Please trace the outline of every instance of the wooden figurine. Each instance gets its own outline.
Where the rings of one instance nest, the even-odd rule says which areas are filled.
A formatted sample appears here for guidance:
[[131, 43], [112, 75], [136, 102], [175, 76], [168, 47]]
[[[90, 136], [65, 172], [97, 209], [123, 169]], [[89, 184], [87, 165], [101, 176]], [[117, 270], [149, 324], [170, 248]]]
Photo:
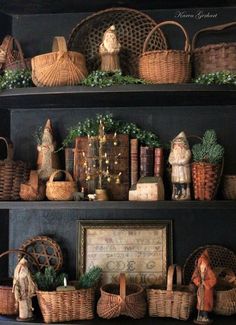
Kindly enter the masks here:
[[209, 318], [208, 313], [212, 311], [213, 307], [213, 289], [216, 284], [217, 280], [216, 276], [213, 271], [210, 265], [209, 255], [207, 250], [205, 250], [196, 262], [196, 267], [192, 276], [192, 280], [194, 284], [198, 287], [197, 294], [197, 303], [198, 315], [196, 320], [194, 320], [194, 323], [199, 324], [208, 324], [213, 322]]
[[56, 148], [56, 143], [53, 138], [53, 133], [50, 119], [48, 119], [43, 132], [41, 145], [40, 143], [37, 148], [38, 152], [37, 168], [39, 176], [41, 180], [47, 181], [52, 173], [57, 170], [60, 169], [58, 156], [55, 152]]
[[37, 201], [44, 200], [44, 199], [46, 195], [46, 188], [45, 183], [41, 180], [39, 178], [38, 172], [35, 170], [31, 170], [30, 175], [30, 177], [27, 183], [23, 184], [20, 185], [20, 197], [22, 200], [29, 201]]
[[16, 319], [19, 321], [29, 321], [33, 319], [33, 315], [32, 298], [36, 293], [37, 287], [32, 278], [32, 276], [28, 267], [28, 263], [26, 259], [23, 257], [19, 262], [16, 267], [14, 272], [13, 287], [12, 291], [13, 291], [17, 305], [18, 305], [19, 313], [19, 317]]
[[174, 138], [171, 144], [171, 151], [169, 157], [169, 162], [172, 166], [171, 180], [173, 188], [172, 191], [172, 200], [187, 200], [191, 199], [190, 189], [191, 177], [190, 168], [191, 150], [189, 149], [189, 145], [186, 136], [184, 132], [181, 132]]
[[99, 52], [101, 59], [101, 71], [111, 72], [115, 72], [116, 70], [120, 70], [119, 55], [120, 50], [121, 46], [117, 38], [116, 30], [114, 25], [111, 25], [105, 32], [103, 36], [102, 42], [99, 47]]
[[137, 184], [132, 186], [130, 191], [129, 192], [129, 200], [132, 201], [151, 201], [164, 200], [164, 188], [162, 178], [158, 176], [159, 177], [155, 176], [156, 177], [141, 177], [137, 183]]

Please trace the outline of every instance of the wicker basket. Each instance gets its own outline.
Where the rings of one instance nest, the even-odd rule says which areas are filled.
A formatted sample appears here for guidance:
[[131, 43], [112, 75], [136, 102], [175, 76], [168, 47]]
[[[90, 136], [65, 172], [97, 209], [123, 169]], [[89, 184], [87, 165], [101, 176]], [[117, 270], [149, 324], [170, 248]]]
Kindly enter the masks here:
[[[143, 52], [140, 56], [139, 61], [139, 77], [150, 82], [155, 83], [183, 83], [188, 82], [191, 76], [190, 53], [190, 48], [189, 39], [188, 35], [183, 26], [178, 23], [174, 21], [166, 21], [159, 24], [150, 32], [145, 41], [143, 47]], [[147, 51], [147, 47], [150, 39], [159, 27], [163, 26], [166, 25], [174, 25], [179, 27], [183, 31], [185, 38], [185, 46], [184, 50], [161, 50]]]
[[107, 319], [115, 318], [121, 315], [129, 316], [135, 319], [139, 319], [145, 316], [146, 310], [146, 303], [144, 295], [144, 290], [141, 286], [134, 284], [130, 284], [126, 285], [125, 273], [120, 273], [120, 281], [119, 285], [115, 284], [110, 284], [104, 285], [101, 289], [101, 296], [98, 302], [97, 307], [97, 312], [100, 317]]
[[37, 291], [37, 296], [39, 304], [43, 317], [45, 323], [49, 323], [62, 322], [76, 320], [86, 320], [93, 319], [94, 317], [95, 297], [95, 293], [94, 289], [90, 288], [88, 289], [84, 289], [69, 291], [64, 291], [60, 292], [56, 291], [51, 292], [41, 291]]
[[[124, 74], [128, 74], [136, 76], [138, 75], [138, 57], [142, 52], [143, 44], [150, 30], [156, 26], [156, 22], [150, 17], [142, 12], [133, 9], [125, 8], [110, 8], [96, 13], [89, 16], [80, 22], [73, 30], [69, 38], [68, 47], [71, 50], [78, 51], [84, 54], [86, 58], [86, 62], [89, 72], [99, 69], [100, 65], [99, 49], [105, 30], [112, 25], [115, 25], [119, 42], [122, 46], [119, 54], [121, 67]], [[150, 49], [166, 49], [166, 41], [161, 31], [159, 29], [150, 42]]]
[[[154, 317], [169, 317], [182, 320], [187, 320], [189, 317], [193, 307], [195, 301], [194, 296], [194, 292], [190, 290], [189, 286], [182, 286], [182, 274], [180, 266], [171, 265], [168, 269], [167, 284], [167, 288], [166, 290], [158, 288], [148, 289], [147, 290], [149, 316]], [[177, 273], [177, 284], [174, 288], [173, 284], [173, 280], [175, 269]]]
[[[61, 170], [57, 170], [50, 176], [49, 180], [46, 184], [46, 195], [49, 200], [53, 200], [66, 201], [73, 200], [73, 194], [78, 191], [77, 186], [75, 181], [74, 183], [72, 176], [66, 171]], [[65, 173], [66, 177], [65, 181], [54, 181], [54, 177], [59, 173], [61, 173], [61, 172]]]
[[210, 27], [199, 30], [194, 36], [192, 42], [192, 50], [194, 58], [194, 70], [196, 76], [216, 72], [223, 71], [227, 71], [236, 72], [236, 42], [232, 43], [228, 43], [212, 44], [196, 48], [195, 49], [197, 39], [200, 34], [207, 32], [215, 32], [222, 31], [226, 29], [231, 27], [236, 26], [236, 22], [232, 22], [226, 24], [215, 26]]
[[13, 161], [13, 146], [11, 141], [3, 137], [0, 137], [0, 140], [4, 141], [6, 145], [7, 151], [7, 158], [0, 161], [0, 200], [19, 200], [20, 198], [19, 194], [20, 188], [21, 183], [25, 183], [28, 179], [29, 175], [29, 169], [27, 166], [27, 164], [21, 161]]
[[39, 179], [38, 171], [34, 170], [31, 170], [30, 172], [30, 176], [28, 182], [25, 184], [21, 184], [20, 188], [20, 192], [19, 194], [21, 199], [27, 201], [40, 201], [45, 199], [45, 193], [46, 189], [45, 184], [42, 180]]
[[[12, 291], [12, 279], [10, 279], [6, 281], [5, 282], [8, 285], [4, 285], [4, 282], [0, 285], [0, 314], [3, 315], [17, 315], [18, 312], [16, 303], [14, 295]], [[0, 254], [0, 258], [7, 255], [11, 253], [16, 253], [21, 255], [25, 255], [29, 256], [37, 267], [38, 267], [37, 261], [33, 258], [31, 254], [22, 250], [17, 249], [14, 249], [6, 251], [4, 253]]]
[[36, 86], [67, 86], [76, 85], [80, 83], [87, 75], [87, 71], [84, 56], [80, 53], [72, 51], [67, 51], [67, 46], [64, 37], [54, 37], [52, 49], [52, 53], [43, 54], [32, 58], [32, 80]]
[[232, 200], [236, 200], [236, 175], [224, 175], [223, 180], [223, 194], [225, 199]]
[[192, 176], [194, 192], [194, 196], [195, 200], [213, 200], [216, 195], [217, 191], [219, 185], [223, 167], [223, 163], [222, 165], [200, 162], [198, 163], [192, 163]]

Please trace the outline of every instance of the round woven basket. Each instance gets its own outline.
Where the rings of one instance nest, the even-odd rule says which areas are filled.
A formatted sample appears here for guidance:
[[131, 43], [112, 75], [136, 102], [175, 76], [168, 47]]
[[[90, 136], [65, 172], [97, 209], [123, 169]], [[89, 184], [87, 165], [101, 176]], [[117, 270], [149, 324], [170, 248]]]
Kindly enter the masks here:
[[[144, 43], [143, 48], [143, 52], [140, 56], [139, 61], [139, 77], [147, 81], [154, 83], [183, 83], [188, 82], [191, 76], [190, 53], [190, 47], [189, 38], [187, 33], [183, 26], [178, 23], [174, 21], [166, 21], [157, 25], [148, 35]], [[153, 51], [149, 51], [147, 50], [150, 39], [159, 28], [165, 25], [172, 25], [176, 26], [180, 28], [184, 34], [185, 38], [185, 43], [184, 50], [168, 50], [164, 49], [162, 50], [156, 49]]]
[[236, 200], [236, 175], [224, 175], [223, 180], [223, 194], [225, 199], [232, 200]]
[[[89, 16], [83, 20], [73, 29], [68, 42], [68, 47], [70, 50], [82, 52], [86, 58], [86, 64], [89, 72], [99, 69], [100, 64], [99, 51], [99, 45], [101, 44], [104, 32], [112, 25], [115, 25], [118, 39], [121, 45], [121, 50], [119, 54], [122, 73], [137, 76], [138, 74], [138, 57], [142, 52], [143, 44], [150, 30], [156, 26], [156, 22], [150, 17], [142, 12], [133, 9], [125, 8], [110, 8], [96, 13]], [[166, 49], [166, 41], [163, 33], [159, 29], [151, 39], [149, 45], [149, 49]]]
[[[62, 170], [57, 170], [50, 176], [49, 180], [46, 184], [46, 195], [49, 200], [55, 200], [64, 201], [73, 200], [73, 194], [78, 191], [76, 181], [75, 183], [73, 179], [69, 172]], [[65, 181], [54, 181], [54, 177], [59, 173], [63, 172], [66, 176], [66, 177]]]

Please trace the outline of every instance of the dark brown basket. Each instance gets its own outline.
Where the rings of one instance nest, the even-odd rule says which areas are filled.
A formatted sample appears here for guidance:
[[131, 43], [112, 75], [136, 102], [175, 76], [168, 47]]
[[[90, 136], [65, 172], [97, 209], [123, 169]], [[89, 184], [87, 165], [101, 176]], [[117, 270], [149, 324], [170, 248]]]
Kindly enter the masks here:
[[[123, 73], [138, 76], [138, 57], [142, 52], [143, 44], [150, 30], [156, 26], [156, 22], [149, 16], [137, 10], [126, 8], [110, 8], [96, 13], [87, 17], [78, 24], [73, 30], [69, 38], [68, 45], [69, 50], [78, 51], [85, 55], [87, 68], [91, 72], [99, 69], [100, 64], [99, 51], [99, 45], [101, 44], [104, 33], [109, 26], [115, 25], [117, 33], [118, 39], [121, 45], [120, 62]], [[166, 41], [162, 32], [159, 29], [150, 42], [150, 49], [166, 49]]]
[[131, 317], [135, 319], [139, 319], [145, 316], [146, 310], [146, 303], [144, 295], [144, 290], [141, 286], [134, 284], [130, 284], [126, 285], [125, 273], [121, 273], [120, 276], [119, 285], [115, 284], [110, 284], [104, 285], [101, 289], [101, 296], [98, 302], [97, 307], [97, 312], [100, 317], [107, 319], [115, 318], [123, 315]]
[[20, 190], [20, 185], [28, 180], [30, 171], [26, 163], [19, 161], [13, 161], [13, 146], [10, 140], [0, 136], [0, 140], [4, 141], [6, 145], [7, 149], [7, 158], [0, 161], [0, 200], [19, 200], [20, 198], [19, 194]]
[[196, 41], [200, 34], [207, 32], [217, 32], [222, 31], [228, 28], [236, 26], [236, 22], [232, 22], [226, 24], [214, 26], [202, 29], [197, 32], [194, 36], [192, 42], [192, 50], [194, 58], [194, 70], [196, 76], [215, 72], [224, 71], [236, 72], [236, 42], [231, 43], [227, 43], [211, 44], [197, 48], [196, 47]]
[[225, 199], [232, 200], [236, 200], [236, 175], [224, 175], [223, 180], [223, 194]]
[[[182, 286], [182, 272], [179, 266], [172, 265], [168, 267], [167, 285], [166, 289], [157, 288], [147, 289], [148, 307], [149, 312], [149, 316], [154, 317], [169, 317], [182, 320], [186, 320], [188, 319], [193, 308], [194, 302], [195, 300], [193, 291], [190, 290], [189, 286]], [[177, 273], [177, 285], [173, 287], [173, 280], [175, 268]]]
[[[144, 43], [143, 48], [143, 52], [140, 56], [139, 61], [139, 77], [150, 82], [155, 83], [183, 83], [188, 82], [191, 76], [190, 53], [190, 49], [189, 38], [187, 33], [182, 25], [174, 21], [166, 21], [157, 25], [148, 35]], [[151, 38], [158, 28], [165, 25], [174, 25], [179, 27], [183, 31], [185, 38], [185, 45], [184, 50], [176, 50], [156, 49], [153, 51], [147, 51], [148, 44]]]

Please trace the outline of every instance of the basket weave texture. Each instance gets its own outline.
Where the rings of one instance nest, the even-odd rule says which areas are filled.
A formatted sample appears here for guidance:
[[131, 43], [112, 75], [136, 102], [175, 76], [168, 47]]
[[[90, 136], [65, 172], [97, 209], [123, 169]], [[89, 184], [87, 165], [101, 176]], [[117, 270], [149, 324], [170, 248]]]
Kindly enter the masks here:
[[222, 170], [222, 166], [220, 165], [213, 164], [201, 162], [199, 163], [192, 163], [192, 174], [194, 193], [194, 198], [197, 200], [213, 200], [216, 194], [220, 180]]
[[141, 286], [134, 284], [130, 284], [126, 285], [125, 274], [121, 273], [120, 276], [120, 281], [119, 285], [115, 284], [110, 284], [104, 285], [101, 289], [101, 296], [98, 302], [97, 307], [97, 312], [100, 317], [107, 319], [115, 318], [123, 315], [131, 317], [135, 319], [139, 319], [145, 316], [146, 310], [146, 303], [144, 295], [144, 290]]
[[223, 194], [225, 199], [232, 200], [236, 200], [236, 175], [224, 175], [223, 180]]
[[214, 26], [202, 29], [197, 32], [194, 36], [192, 42], [192, 50], [194, 58], [194, 67], [195, 75], [197, 76], [202, 74], [206, 74], [215, 72], [224, 71], [236, 72], [236, 42], [226, 43], [225, 42], [217, 44], [211, 44], [196, 48], [197, 37], [198, 38], [200, 34], [208, 32], [218, 32], [222, 31], [231, 27], [236, 27], [236, 22], [232, 22], [226, 24]]
[[[149, 316], [154, 317], [169, 317], [182, 320], [187, 320], [189, 317], [193, 307], [195, 301], [194, 297], [194, 293], [190, 290], [188, 286], [182, 286], [182, 274], [180, 266], [171, 265], [168, 269], [167, 282], [167, 289], [147, 289], [148, 307], [149, 312]], [[173, 287], [173, 280], [175, 269], [177, 273], [177, 285]]]
[[[126, 8], [110, 8], [96, 13], [89, 16], [83, 20], [73, 29], [68, 42], [68, 48], [74, 51], [78, 51], [84, 54], [86, 58], [86, 62], [89, 72], [99, 69], [100, 63], [100, 58], [98, 53], [100, 44], [101, 44], [104, 32], [112, 25], [115, 25], [118, 39], [122, 47], [119, 54], [122, 73], [137, 76], [138, 74], [138, 57], [142, 52], [143, 44], [150, 30], [156, 26], [156, 22], [149, 16], [137, 10]], [[166, 41], [162, 32], [159, 29], [151, 39], [149, 45], [150, 49], [166, 49]]]
[[[46, 195], [49, 200], [55, 200], [64, 201], [73, 200], [73, 195], [77, 190], [77, 186], [72, 177], [67, 171], [60, 170], [56, 170], [50, 177], [49, 180], [46, 185]], [[54, 182], [54, 178], [57, 174], [62, 172], [65, 173], [66, 177], [66, 181], [58, 181]]]
[[87, 75], [87, 71], [84, 56], [80, 53], [72, 51], [67, 51], [66, 41], [65, 41], [64, 37], [54, 37], [53, 43], [52, 52], [36, 56], [31, 60], [32, 66], [32, 80], [36, 86], [67, 86], [76, 85], [80, 83]]
[[95, 295], [94, 289], [91, 288], [87, 289], [83, 289], [71, 291], [61, 292], [55, 291], [51, 292], [41, 291], [37, 291], [37, 296], [39, 304], [43, 317], [45, 323], [65, 322], [65, 321], [93, 319], [94, 317]]
[[20, 187], [21, 183], [25, 183], [28, 179], [29, 175], [29, 169], [26, 163], [19, 161], [13, 161], [13, 146], [11, 141], [3, 137], [0, 137], [0, 140], [4, 141], [6, 145], [7, 151], [7, 158], [0, 161], [0, 200], [20, 200], [19, 192], [20, 194]]
[[[155, 83], [183, 83], [188, 82], [191, 76], [190, 53], [190, 46], [189, 39], [188, 35], [183, 26], [178, 23], [174, 21], [166, 21], [159, 24], [150, 32], [145, 41], [143, 47], [143, 52], [140, 56], [139, 61], [139, 77], [150, 82]], [[148, 44], [151, 38], [156, 31], [160, 27], [166, 25], [174, 25], [178, 27], [183, 31], [185, 38], [185, 45], [184, 50], [161, 50], [147, 51]]]

